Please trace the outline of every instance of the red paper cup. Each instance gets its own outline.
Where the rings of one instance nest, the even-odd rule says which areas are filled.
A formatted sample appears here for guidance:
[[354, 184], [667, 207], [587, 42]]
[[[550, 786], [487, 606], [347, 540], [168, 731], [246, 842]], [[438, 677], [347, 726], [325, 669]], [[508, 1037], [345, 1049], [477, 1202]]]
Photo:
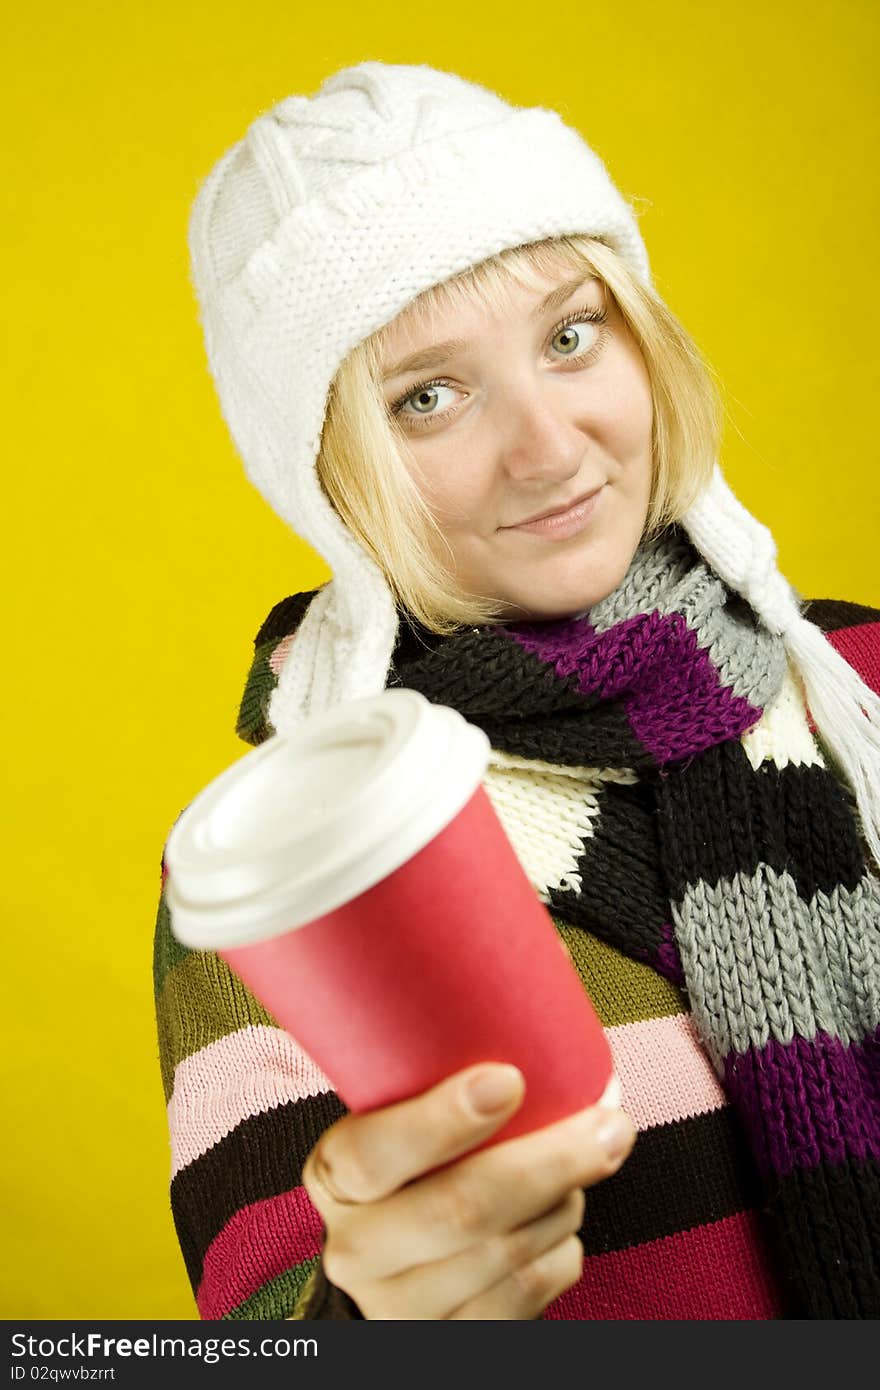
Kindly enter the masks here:
[[492, 1143], [545, 1125], [594, 1103], [620, 1103], [607, 1037], [546, 911], [527, 877], [481, 783], [490, 756], [487, 737], [454, 711], [405, 689], [331, 708], [287, 737], [275, 736], [225, 771], [188, 806], [173, 828], [166, 847], [166, 893], [174, 934], [188, 947], [215, 950], [317, 1063], [350, 1111], [360, 1113], [415, 1096], [463, 1067], [489, 1061], [514, 1063], [526, 1077], [524, 1103]]

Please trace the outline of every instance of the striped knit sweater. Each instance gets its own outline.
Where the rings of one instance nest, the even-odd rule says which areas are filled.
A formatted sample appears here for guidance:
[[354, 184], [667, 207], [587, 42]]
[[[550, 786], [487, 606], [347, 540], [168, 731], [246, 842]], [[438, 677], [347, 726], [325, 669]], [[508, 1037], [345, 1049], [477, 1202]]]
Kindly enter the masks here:
[[[582, 1279], [545, 1309], [545, 1319], [762, 1319], [801, 1315], [776, 1234], [760, 1205], [759, 1187], [751, 1156], [710, 1062], [698, 1043], [683, 988], [580, 928], [553, 918], [607, 1031], [622, 1087], [622, 1103], [640, 1133], [633, 1152], [620, 1171], [589, 1191], [581, 1236], [585, 1251]], [[161, 1065], [171, 1140], [171, 1209], [200, 1316], [209, 1319], [359, 1317], [352, 1300], [328, 1284], [321, 1270], [322, 1225], [301, 1184], [303, 1162], [322, 1131], [346, 1112], [324, 1074], [213, 953], [187, 950], [174, 940], [164, 896], [164, 858], [153, 959]], [[576, 867], [571, 844], [597, 830], [604, 784], [628, 780], [625, 772], [591, 768], [577, 769], [510, 757], [494, 750], [484, 785], [538, 894], [547, 902], [547, 886], [571, 883]], [[271, 735], [265, 713], [283, 658], [313, 593], [292, 596], [275, 606], [258, 632], [236, 730], [252, 746]], [[816, 755], [799, 682], [790, 671], [775, 701], [742, 740], [753, 767], [770, 758], [779, 766]], [[873, 689], [880, 691], [880, 611], [840, 601], [814, 600], [805, 611]]]

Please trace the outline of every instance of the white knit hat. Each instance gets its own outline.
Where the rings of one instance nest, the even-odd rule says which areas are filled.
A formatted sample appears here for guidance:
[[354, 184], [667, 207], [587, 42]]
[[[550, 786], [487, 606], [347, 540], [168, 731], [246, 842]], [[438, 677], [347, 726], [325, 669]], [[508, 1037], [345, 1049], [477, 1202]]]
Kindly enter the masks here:
[[[551, 109], [514, 107], [481, 86], [428, 66], [369, 61], [335, 72], [312, 97], [291, 95], [257, 118], [205, 178], [193, 204], [189, 232], [192, 272], [212, 372], [225, 419], [250, 479], [277, 513], [326, 560], [334, 577], [311, 602], [285, 660], [267, 715], [278, 734], [332, 704], [378, 693], [385, 685], [399, 625], [394, 597], [380, 570], [334, 511], [319, 484], [315, 467], [331, 381], [351, 349], [391, 320], [421, 292], [507, 248], [567, 234], [599, 235], [650, 285], [648, 257], [632, 210], [614, 186], [599, 156]], [[680, 522], [711, 568], [746, 599], [771, 630], [781, 634], [802, 677], [815, 726], [854, 787], [868, 842], [880, 864], [880, 702], [816, 627], [801, 616], [799, 599], [776, 567], [774, 537], [734, 498], [716, 462], [711, 483]]]

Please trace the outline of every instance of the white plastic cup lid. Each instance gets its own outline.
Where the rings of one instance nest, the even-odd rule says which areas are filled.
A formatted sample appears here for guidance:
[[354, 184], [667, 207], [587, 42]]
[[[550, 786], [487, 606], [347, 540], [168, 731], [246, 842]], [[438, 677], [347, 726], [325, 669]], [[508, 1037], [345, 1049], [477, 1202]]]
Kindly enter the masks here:
[[174, 935], [189, 948], [214, 950], [249, 945], [315, 920], [369, 889], [409, 859], [455, 818], [483, 779], [491, 750], [487, 736], [450, 707], [434, 704], [413, 690], [396, 689], [338, 706], [311, 718], [290, 735], [275, 735], [220, 774], [186, 807], [169, 834], [164, 856], [168, 872], [165, 889]]

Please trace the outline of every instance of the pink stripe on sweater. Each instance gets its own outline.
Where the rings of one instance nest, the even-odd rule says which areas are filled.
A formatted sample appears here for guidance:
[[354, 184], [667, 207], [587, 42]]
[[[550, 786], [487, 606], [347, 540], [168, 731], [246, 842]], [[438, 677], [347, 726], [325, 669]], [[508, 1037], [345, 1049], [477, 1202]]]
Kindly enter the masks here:
[[270, 655], [268, 664], [275, 675], [279, 677], [287, 655], [298, 633], [294, 632], [285, 636], [275, 647]]
[[699, 1041], [690, 1014], [681, 1014], [613, 1027], [606, 1030], [622, 1092], [621, 1108], [629, 1115], [639, 1131], [716, 1110], [727, 1104], [726, 1096]]
[[267, 1282], [321, 1251], [323, 1231], [321, 1219], [301, 1186], [274, 1197], [256, 1202], [237, 1211], [211, 1243], [205, 1255], [202, 1277], [196, 1299], [200, 1317], [206, 1320], [219, 1319], [253, 1294]]
[[749, 1211], [621, 1251], [586, 1257], [582, 1279], [545, 1309], [545, 1320], [755, 1320], [781, 1317], [784, 1302], [771, 1270], [757, 1216]]
[[332, 1090], [330, 1082], [310, 1057], [283, 1029], [262, 1025], [251, 1025], [217, 1040], [182, 1060], [176, 1067], [173, 1092], [168, 1103], [168, 1119], [172, 1149], [172, 1176], [227, 1136], [242, 1121], [282, 1105]]

